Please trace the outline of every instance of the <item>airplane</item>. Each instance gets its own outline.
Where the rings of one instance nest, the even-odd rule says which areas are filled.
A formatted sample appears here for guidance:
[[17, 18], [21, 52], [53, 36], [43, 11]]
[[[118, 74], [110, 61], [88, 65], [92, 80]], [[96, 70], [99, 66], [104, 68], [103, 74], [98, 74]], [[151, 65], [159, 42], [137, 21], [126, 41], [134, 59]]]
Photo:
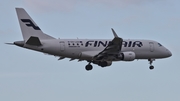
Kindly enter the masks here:
[[23, 40], [21, 41], [16, 41], [13, 43], [5, 43], [7, 44], [16, 45], [20, 47], [40, 52], [51, 55], [57, 56], [60, 58], [57, 60], [61, 60], [66, 58], [70, 58], [70, 61], [75, 60], [75, 59], [79, 61], [86, 61], [89, 63], [84, 68], [88, 71], [93, 69], [93, 66], [90, 64], [95, 64], [99, 66], [104, 67], [111, 66], [112, 62], [121, 61], [134, 61], [135, 59], [139, 60], [140, 59], [144, 59], [148, 60], [150, 65], [149, 68], [151, 70], [155, 68], [152, 64], [155, 59], [159, 59], [166, 58], [172, 56], [172, 53], [166, 48], [158, 42], [156, 41], [151, 40], [133, 39], [123, 39], [117, 35], [115, 31], [112, 28], [112, 32], [114, 36], [114, 38], [110, 39], [57, 39], [53, 37], [42, 32], [40, 28], [33, 20], [23, 8], [16, 8], [16, 10], [23, 38]]

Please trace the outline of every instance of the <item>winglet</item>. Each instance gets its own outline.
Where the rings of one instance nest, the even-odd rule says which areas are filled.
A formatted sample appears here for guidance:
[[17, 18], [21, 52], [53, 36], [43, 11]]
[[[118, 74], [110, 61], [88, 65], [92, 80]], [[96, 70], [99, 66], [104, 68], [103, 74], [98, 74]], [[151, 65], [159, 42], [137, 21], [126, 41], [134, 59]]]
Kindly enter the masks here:
[[111, 28], [114, 35], [114, 37], [118, 37], [118, 36], [114, 30], [115, 29]]
[[114, 36], [114, 39], [112, 40], [114, 44], [120, 44], [121, 47], [122, 45], [123, 40], [120, 36], [119, 38], [118, 36], [114, 30], [115, 29], [111, 28]]

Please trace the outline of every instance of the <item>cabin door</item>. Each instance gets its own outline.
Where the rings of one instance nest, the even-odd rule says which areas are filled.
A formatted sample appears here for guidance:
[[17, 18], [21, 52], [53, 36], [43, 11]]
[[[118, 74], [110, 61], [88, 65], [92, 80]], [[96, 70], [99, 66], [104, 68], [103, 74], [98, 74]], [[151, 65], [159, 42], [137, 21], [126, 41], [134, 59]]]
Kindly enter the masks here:
[[154, 52], [154, 43], [153, 42], [149, 42], [150, 48], [150, 52]]
[[64, 41], [60, 41], [60, 51], [64, 51], [65, 49], [65, 42]]

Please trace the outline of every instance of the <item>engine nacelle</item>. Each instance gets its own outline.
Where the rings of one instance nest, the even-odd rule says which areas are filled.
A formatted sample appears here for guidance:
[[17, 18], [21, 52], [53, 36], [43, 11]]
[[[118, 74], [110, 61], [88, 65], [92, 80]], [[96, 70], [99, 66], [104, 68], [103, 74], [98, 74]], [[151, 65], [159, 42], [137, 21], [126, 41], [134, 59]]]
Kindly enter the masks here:
[[133, 61], [134, 60], [136, 56], [134, 52], [124, 52], [120, 53], [121, 54], [117, 57], [121, 60], [124, 61]]
[[98, 65], [102, 67], [112, 66], [110, 65], [112, 65], [112, 61], [93, 61], [93, 63]]

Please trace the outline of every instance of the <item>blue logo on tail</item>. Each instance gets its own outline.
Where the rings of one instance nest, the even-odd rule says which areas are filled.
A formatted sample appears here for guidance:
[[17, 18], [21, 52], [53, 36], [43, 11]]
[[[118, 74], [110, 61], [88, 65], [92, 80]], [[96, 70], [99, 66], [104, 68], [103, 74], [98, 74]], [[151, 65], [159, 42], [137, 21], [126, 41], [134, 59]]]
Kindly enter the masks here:
[[29, 27], [32, 27], [36, 30], [42, 30], [37, 26], [29, 19], [21, 19], [22, 22], [27, 23], [25, 24]]

